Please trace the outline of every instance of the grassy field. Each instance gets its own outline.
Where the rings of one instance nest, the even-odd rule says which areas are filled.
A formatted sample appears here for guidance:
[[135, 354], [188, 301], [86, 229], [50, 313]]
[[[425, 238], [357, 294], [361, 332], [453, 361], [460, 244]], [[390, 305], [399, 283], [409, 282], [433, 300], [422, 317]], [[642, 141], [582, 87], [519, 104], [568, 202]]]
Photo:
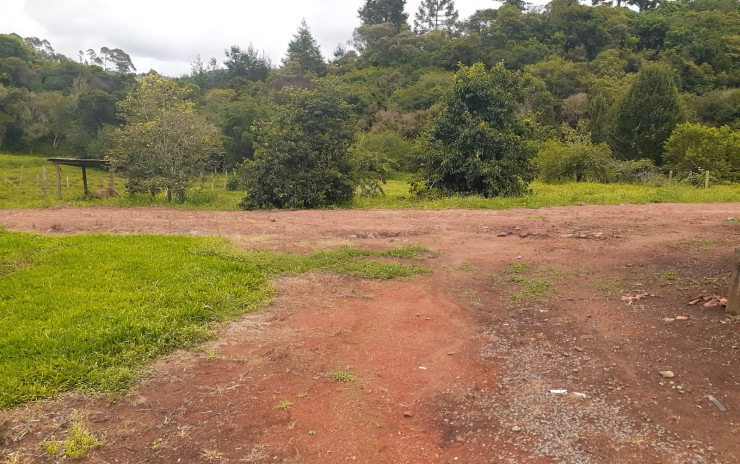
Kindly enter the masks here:
[[[352, 202], [338, 207], [357, 209], [378, 209], [382, 208], [399, 209], [451, 209], [456, 208], [479, 209], [536, 208], [542, 207], [587, 204], [609, 205], [627, 202], [636, 204], [669, 202], [684, 203], [740, 202], [740, 185], [715, 185], [708, 189], [698, 188], [685, 184], [663, 187], [629, 184], [572, 183], [557, 185], [550, 185], [534, 181], [530, 186], [532, 194], [517, 198], [452, 197], [433, 200], [417, 198], [410, 194], [406, 180], [409, 176], [399, 175], [384, 186], [385, 195], [374, 197], [356, 197]], [[81, 169], [72, 167], [62, 167], [63, 197], [60, 201], [56, 196], [56, 178], [52, 164], [39, 157], [0, 154], [0, 209], [40, 208], [63, 204], [79, 206], [107, 205], [136, 206], [165, 205], [181, 209], [222, 210], [237, 210], [244, 193], [224, 190], [224, 174], [207, 177], [190, 191], [185, 203], [167, 203], [165, 196], [128, 195], [112, 198], [93, 198], [83, 196]], [[107, 181], [107, 172], [90, 169], [88, 175], [90, 188], [101, 188]], [[47, 166], [47, 197], [42, 198], [40, 181], [42, 164]], [[116, 179], [116, 190], [126, 192], [122, 180]]]
[[425, 273], [426, 269], [394, 259], [372, 260], [367, 257], [422, 259], [424, 248], [410, 247], [382, 252], [373, 252], [347, 248], [310, 255], [247, 253], [237, 250], [224, 239], [153, 236], [109, 236], [105, 235], [54, 237], [4, 231], [0, 229], [0, 409], [74, 389], [102, 391], [114, 391], [126, 387], [145, 362], [180, 347], [192, 346], [210, 337], [215, 324], [248, 312], [264, 304], [273, 292], [268, 280], [279, 274], [305, 272], [317, 269], [374, 278], [388, 278]]

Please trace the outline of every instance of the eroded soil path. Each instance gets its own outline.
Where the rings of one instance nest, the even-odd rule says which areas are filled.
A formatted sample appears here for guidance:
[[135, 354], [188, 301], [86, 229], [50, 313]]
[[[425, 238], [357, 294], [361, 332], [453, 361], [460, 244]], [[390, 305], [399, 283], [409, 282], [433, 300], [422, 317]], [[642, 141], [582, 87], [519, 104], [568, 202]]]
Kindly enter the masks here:
[[[157, 362], [128, 393], [114, 400], [72, 394], [0, 413], [0, 458], [13, 452], [21, 462], [52, 462], [39, 445], [51, 436], [65, 437], [72, 410], [80, 411], [88, 429], [105, 438], [105, 445], [91, 453], [86, 462], [417, 463], [740, 463], [740, 322], [724, 315], [722, 308], [686, 304], [696, 294], [726, 295], [733, 248], [740, 245], [740, 225], [727, 219], [740, 216], [740, 204], [684, 205], [650, 205], [591, 206], [500, 211], [376, 211], [194, 212], [155, 208], [104, 208], [0, 211], [0, 224], [8, 229], [53, 234], [104, 233], [142, 233], [227, 236], [245, 249], [304, 252], [346, 245], [379, 249], [419, 243], [440, 254], [423, 262], [433, 273], [413, 280], [377, 281], [317, 273], [282, 278], [274, 283], [280, 292], [271, 306], [224, 326], [217, 339], [200, 350], [179, 352]], [[334, 372], [347, 372], [355, 381], [335, 381]], [[275, 407], [282, 402], [293, 403], [288, 409]], [[674, 378], [659, 375], [670, 369]]]

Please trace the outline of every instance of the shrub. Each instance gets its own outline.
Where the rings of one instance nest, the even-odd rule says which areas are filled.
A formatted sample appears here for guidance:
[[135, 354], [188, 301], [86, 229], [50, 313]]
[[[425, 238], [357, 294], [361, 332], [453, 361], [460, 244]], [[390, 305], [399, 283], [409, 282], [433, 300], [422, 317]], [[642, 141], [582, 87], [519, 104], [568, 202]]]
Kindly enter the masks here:
[[709, 127], [698, 124], [685, 123], [678, 125], [665, 144], [665, 151], [663, 158], [666, 167], [684, 174], [697, 174], [708, 170], [715, 179], [721, 180], [740, 181], [740, 133], [734, 132], [727, 126], [717, 128]]
[[275, 119], [259, 129], [259, 143], [253, 159], [244, 161], [243, 174], [247, 195], [240, 204], [243, 209], [276, 208], [314, 208], [351, 200], [355, 189], [349, 148], [354, 136], [350, 107], [346, 102], [345, 95], [330, 82], [316, 80], [312, 90], [290, 89], [284, 91], [283, 98], [288, 102], [280, 108]]
[[591, 142], [589, 137], [570, 137], [565, 142], [558, 139], [551, 139], [544, 142], [534, 162], [537, 169], [540, 180], [546, 183], [552, 183], [575, 180], [576, 182], [587, 181], [607, 182], [610, 178], [610, 174], [614, 170], [615, 164], [611, 156], [611, 149], [604, 143], [595, 145]]
[[656, 183], [661, 174], [660, 170], [654, 164], [650, 159], [643, 159], [639, 160], [630, 160], [618, 162], [614, 164], [615, 170], [613, 174], [612, 180], [616, 182], [635, 183], [644, 183], [649, 184]]
[[376, 153], [381, 154], [386, 157], [393, 163], [395, 169], [405, 172], [414, 172], [418, 169], [418, 165], [416, 161], [419, 153], [419, 147], [413, 142], [403, 137], [399, 132], [391, 130], [382, 130], [384, 131], [364, 133], [359, 135], [353, 147], [353, 151], [356, 151], [360, 155], [371, 153]]
[[522, 100], [521, 83], [519, 76], [505, 69], [501, 62], [487, 72], [482, 62], [469, 67], [462, 66], [455, 76], [454, 88], [445, 99], [445, 105], [426, 136], [427, 147], [421, 158], [421, 165], [413, 183], [413, 190], [421, 194], [449, 194], [480, 195], [484, 197], [517, 196], [526, 192], [528, 184], [534, 178], [530, 163], [532, 151], [523, 140], [524, 126], [514, 115], [516, 104]]

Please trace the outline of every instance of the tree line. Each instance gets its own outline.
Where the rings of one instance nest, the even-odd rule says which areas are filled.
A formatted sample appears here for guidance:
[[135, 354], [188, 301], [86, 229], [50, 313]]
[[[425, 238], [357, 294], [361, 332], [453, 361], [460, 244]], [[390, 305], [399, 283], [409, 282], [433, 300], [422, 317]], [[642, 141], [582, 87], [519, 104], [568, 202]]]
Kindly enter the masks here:
[[76, 60], [55, 53], [47, 41], [0, 34], [0, 149], [19, 152], [42, 152], [111, 159], [125, 174], [129, 191], [183, 197], [195, 177], [214, 170], [236, 170], [229, 188], [247, 191], [242, 207], [316, 207], [346, 201], [357, 193], [381, 193], [384, 180], [395, 171], [410, 173], [411, 190], [420, 195], [471, 194], [491, 196], [524, 194], [534, 177], [547, 182], [582, 181], [656, 181], [672, 170], [673, 178], [691, 182], [707, 172], [717, 181], [740, 181], [740, 7], [736, 0], [628, 1], [637, 11], [606, 1], [583, 6], [575, 0], [554, 0], [544, 7], [533, 7], [520, 0], [511, 0], [461, 19], [452, 0], [424, 0], [410, 22], [405, 0], [365, 0], [358, 11], [359, 23], [351, 39], [325, 58], [305, 21], [300, 25], [278, 65], [251, 44], [228, 46], [222, 59], [196, 57], [189, 74], [167, 79], [152, 71], [137, 79], [129, 56], [120, 49], [82, 50]]

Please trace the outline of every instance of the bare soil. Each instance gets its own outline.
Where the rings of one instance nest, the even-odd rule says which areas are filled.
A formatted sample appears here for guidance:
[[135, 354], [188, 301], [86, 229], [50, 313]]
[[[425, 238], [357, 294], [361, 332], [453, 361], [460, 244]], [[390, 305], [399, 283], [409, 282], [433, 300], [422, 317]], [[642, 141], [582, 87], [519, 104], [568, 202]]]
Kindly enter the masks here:
[[[410, 280], [376, 281], [317, 273], [282, 278], [275, 282], [280, 294], [270, 306], [223, 327], [216, 340], [199, 350], [178, 352], [151, 365], [141, 380], [119, 399], [70, 394], [0, 413], [0, 456], [15, 453], [21, 462], [54, 462], [39, 445], [45, 439], [66, 437], [73, 409], [81, 413], [87, 428], [106, 441], [85, 460], [92, 463], [204, 462], [291, 463], [740, 463], [740, 320], [726, 316], [721, 308], [686, 304], [697, 293], [727, 296], [733, 248], [740, 245], [740, 226], [727, 218], [740, 216], [740, 204], [589, 206], [500, 211], [378, 211], [194, 212], [155, 208], [129, 209], [111, 207], [0, 211], [0, 224], [9, 229], [51, 234], [136, 233], [226, 236], [245, 249], [304, 252], [346, 245], [379, 249], [419, 243], [441, 254], [424, 262], [434, 273]], [[334, 372], [347, 372], [355, 381], [335, 381]], [[275, 408], [286, 400], [289, 408]]]

